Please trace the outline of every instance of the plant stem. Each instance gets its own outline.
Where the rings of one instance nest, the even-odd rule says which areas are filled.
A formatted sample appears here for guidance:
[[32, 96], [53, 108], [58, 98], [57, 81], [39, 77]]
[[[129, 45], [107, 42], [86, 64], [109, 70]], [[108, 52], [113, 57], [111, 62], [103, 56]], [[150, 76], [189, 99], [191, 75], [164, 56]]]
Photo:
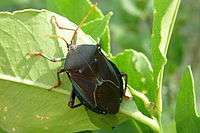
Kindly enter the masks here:
[[156, 119], [154, 118], [152, 119], [144, 115], [140, 112], [139, 111], [135, 112], [131, 112], [126, 110], [121, 109], [120, 112], [129, 116], [130, 117], [131, 117], [136, 120], [142, 123], [143, 123], [148, 126], [154, 131], [156, 132], [160, 132], [160, 128], [158, 123]]
[[145, 107], [149, 107], [150, 106], [150, 102], [148, 98], [149, 97], [147, 97], [142, 93], [134, 89], [129, 85], [128, 86], [129, 90], [132, 95], [137, 97], [142, 100], [145, 106]]

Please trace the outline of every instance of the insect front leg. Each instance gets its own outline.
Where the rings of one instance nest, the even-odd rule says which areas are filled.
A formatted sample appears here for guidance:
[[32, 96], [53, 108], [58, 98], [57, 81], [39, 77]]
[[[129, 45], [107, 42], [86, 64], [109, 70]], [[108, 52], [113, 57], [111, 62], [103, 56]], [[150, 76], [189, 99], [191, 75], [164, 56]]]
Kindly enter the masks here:
[[64, 30], [70, 30], [75, 31], [75, 29], [74, 29], [63, 27], [59, 25], [57, 20], [55, 16], [53, 16], [51, 17], [51, 21], [52, 25], [54, 22], [58, 28]]
[[74, 105], [75, 101], [76, 95], [74, 91], [74, 86], [73, 89], [71, 93], [70, 99], [68, 103], [68, 105], [70, 108], [74, 108], [78, 107], [82, 105], [82, 103], [81, 103]]
[[32, 53], [28, 53], [27, 56], [34, 57], [34, 56], [41, 57], [42, 57], [52, 62], [60, 62], [65, 60], [66, 58], [67, 57], [62, 57], [58, 58], [54, 57], [49, 57], [44, 54], [41, 52], [30, 52]]
[[60, 74], [64, 72], [66, 72], [66, 70], [64, 69], [62, 69], [58, 71], [57, 74], [57, 82], [54, 86], [49, 89], [50, 90], [51, 90], [60, 86], [61, 84]]
[[[71, 44], [72, 44], [76, 45], [77, 37], [77, 32], [78, 28], [76, 29], [72, 29], [60, 26], [57, 21], [55, 16], [52, 16], [51, 21], [53, 24], [53, 19], [55, 23], [58, 28], [62, 30], [71, 30], [75, 32], [73, 33], [71, 41], [70, 40]], [[54, 38], [59, 38], [63, 40], [64, 40], [67, 45], [68, 51], [69, 49], [69, 44], [67, 42], [63, 37], [55, 35], [52, 35], [49, 37]]]
[[58, 38], [62, 40], [63, 40], [66, 44], [69, 52], [69, 45], [67, 41], [64, 37], [56, 35], [49, 35], [50, 38], [57, 39]]
[[[51, 23], [54, 24], [55, 23], [58, 28], [62, 30], [71, 30], [75, 32], [76, 32], [76, 30], [71, 28], [67, 28], [59, 25], [59, 24], [55, 16], [52, 16], [51, 19]], [[54, 36], [49, 36], [55, 38], [59, 38], [63, 40], [64, 40], [67, 45], [68, 51], [69, 49], [69, 45], [66, 40], [62, 37], [58, 36], [54, 35], [56, 36], [52, 35]], [[74, 36], [74, 35], [73, 34], [73, 36]]]
[[125, 87], [123, 96], [124, 95], [125, 97], [125, 93], [127, 88], [128, 76], [126, 73], [121, 72], [121, 76], [124, 77], [125, 83]]

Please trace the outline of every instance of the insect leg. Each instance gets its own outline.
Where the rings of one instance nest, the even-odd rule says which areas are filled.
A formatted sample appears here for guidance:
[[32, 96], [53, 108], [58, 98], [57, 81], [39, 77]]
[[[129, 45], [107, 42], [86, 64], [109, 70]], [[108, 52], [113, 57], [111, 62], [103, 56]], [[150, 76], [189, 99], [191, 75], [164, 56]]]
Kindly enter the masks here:
[[41, 52], [34, 52], [30, 53], [27, 53], [27, 55], [31, 57], [35, 56], [42, 57], [52, 62], [58, 62], [63, 61], [67, 58], [65, 57], [58, 58], [54, 57], [49, 57], [44, 54]]
[[95, 90], [93, 92], [93, 96], [95, 104], [95, 106], [97, 106], [96, 93], [97, 86], [96, 88], [95, 86]]
[[63, 27], [59, 25], [57, 20], [55, 16], [52, 16], [51, 19], [51, 23], [54, 23], [54, 21], [56, 25], [59, 29], [66, 30], [71, 30], [75, 31], [75, 29], [71, 29], [69, 28]]
[[121, 76], [124, 77], [125, 83], [124, 95], [125, 97], [125, 93], [127, 88], [128, 76], [126, 73], [121, 72]]
[[70, 108], [74, 108], [78, 107], [82, 105], [82, 103], [81, 103], [74, 105], [75, 101], [76, 95], [74, 91], [74, 87], [71, 93], [70, 99], [68, 103], [68, 105]]
[[66, 72], [66, 70], [64, 69], [62, 69], [58, 71], [57, 74], [57, 82], [54, 86], [49, 89], [50, 91], [55, 88], [59, 87], [61, 84], [60, 74], [64, 72]]
[[71, 44], [72, 44], [76, 45], [77, 37], [77, 33], [78, 29], [82, 26], [89, 16], [95, 8], [97, 4], [94, 4], [91, 9], [90, 9], [86, 15], [82, 20], [76, 29], [74, 29], [63, 27], [59, 25], [57, 20], [55, 16], [52, 16], [51, 19], [51, 23], [54, 23], [54, 21], [56, 25], [59, 29], [66, 30], [70, 30], [74, 31], [74, 33], [71, 40]]
[[49, 35], [50, 38], [58, 39], [56, 38], [62, 39], [66, 44], [69, 52], [69, 45], [67, 41], [64, 37], [56, 35]]

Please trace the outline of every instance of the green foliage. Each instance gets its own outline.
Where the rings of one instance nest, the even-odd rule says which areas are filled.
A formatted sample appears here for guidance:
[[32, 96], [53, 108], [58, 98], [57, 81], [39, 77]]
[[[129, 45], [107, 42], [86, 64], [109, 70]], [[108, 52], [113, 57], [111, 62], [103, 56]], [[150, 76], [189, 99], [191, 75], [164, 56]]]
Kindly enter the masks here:
[[[42, 59], [34, 58], [30, 58], [26, 55], [28, 52], [41, 51], [50, 56], [62, 57], [66, 47], [64, 43], [57, 40], [50, 39], [49, 36], [53, 34], [60, 33], [54, 27], [50, 20], [52, 16], [56, 16], [60, 22], [65, 22], [71, 28], [75, 28], [73, 23], [66, 19], [46, 10], [25, 10], [20, 12], [10, 13], [0, 13], [0, 22], [1, 58], [1, 65], [0, 70], [3, 75], [1, 75], [0, 100], [0, 117], [3, 119], [0, 119], [1, 127], [9, 132], [16, 130], [15, 132], [36, 132], [33, 129], [37, 128], [41, 132], [46, 132], [46, 130], [51, 130], [57, 132], [61, 132], [65, 131], [72, 132], [86, 130], [93, 130], [99, 127], [105, 128], [109, 128], [118, 123], [122, 122], [120, 115], [114, 116], [109, 116], [98, 115], [98, 118], [95, 113], [87, 112], [83, 107], [77, 110], [72, 110], [66, 106], [66, 98], [69, 99], [71, 89], [71, 85], [67, 79], [63, 75], [62, 79], [63, 85], [60, 89], [64, 89], [67, 91], [58, 91], [56, 90], [52, 92], [47, 91], [56, 81], [56, 71], [61, 65], [61, 63], [52, 63]], [[81, 43], [91, 43], [90, 39], [80, 31], [79, 31]], [[101, 30], [106, 29], [106, 23], [102, 20]], [[98, 127], [92, 124], [90, 118], [97, 118], [94, 123], [98, 125]], [[70, 41], [71, 36], [64, 36]], [[107, 121], [111, 121], [113, 122], [108, 124]], [[72, 32], [68, 32], [68, 34], [72, 34]]]
[[108, 0], [106, 1], [99, 1], [99, 6], [104, 12], [113, 11], [114, 13], [111, 20], [110, 28], [112, 32], [111, 37], [112, 35], [112, 53], [116, 54], [124, 49], [131, 48], [138, 51], [143, 52], [146, 56], [150, 57], [150, 44], [151, 28], [152, 12], [151, 14], [152, 6], [152, 0], [145, 1], [143, 0], [142, 1], [138, 0]]
[[162, 111], [162, 93], [161, 89], [162, 87], [162, 83], [163, 77], [164, 67], [166, 63], [166, 56], [173, 28], [178, 10], [180, 4], [180, 0], [169, 0], [163, 1], [155, 0], [154, 3], [154, 8], [153, 12], [154, 18], [153, 22], [152, 39], [152, 59], [154, 74], [154, 83], [155, 83], [154, 87], [155, 91], [154, 93], [157, 94], [157, 97], [155, 97], [155, 100], [158, 111], [158, 116], [162, 114], [160, 114]]
[[[92, 5], [91, 4], [88, 0], [47, 0], [47, 8], [52, 11], [62, 15], [66, 17], [78, 25], [91, 8]], [[104, 52], [110, 53], [110, 35], [108, 27], [105, 30], [105, 31], [102, 36], [99, 36], [100, 40], [101, 38], [101, 42], [102, 48], [106, 51]], [[103, 15], [100, 10], [95, 9], [91, 14], [90, 14], [86, 22], [86, 23], [92, 21], [90, 20], [95, 21], [93, 20], [98, 19], [102, 17], [103, 17]], [[93, 27], [97, 26], [96, 23], [90, 23], [90, 27]], [[109, 15], [108, 16], [109, 18]], [[87, 30], [86, 31], [87, 33]]]
[[193, 75], [190, 67], [188, 67], [185, 71], [182, 77], [181, 81], [180, 85], [181, 84], [179, 92], [177, 98], [176, 109], [176, 113], [175, 117], [176, 121], [176, 128], [178, 133], [198, 133], [200, 130], [200, 119], [197, 112], [196, 105], [196, 96], [195, 92]]
[[[100, 38], [104, 38], [101, 36], [103, 36], [103, 32], [104, 34], [106, 29], [103, 27], [102, 26], [108, 25], [110, 18], [112, 15], [111, 11], [110, 13], [108, 13], [105, 17], [98, 19], [96, 19], [87, 23], [82, 26], [82, 30], [86, 33], [90, 35], [91, 37], [97, 41], [99, 41]], [[103, 47], [107, 50], [107, 54], [109, 52], [108, 50], [109, 48], [109, 44], [104, 45], [102, 42]]]
[[131, 132], [136, 133], [142, 133], [142, 130], [136, 122], [132, 120], [133, 121], [130, 120], [128, 121], [127, 121], [115, 128], [111, 131], [101, 130], [97, 131], [97, 133], [123, 133], [121, 132], [129, 133], [133, 133]]
[[[62, 76], [62, 86], [58, 89], [51, 92], [47, 91], [56, 81], [56, 72], [64, 63], [51, 63], [43, 59], [33, 58], [26, 56], [27, 52], [41, 51], [50, 56], [61, 57], [66, 55], [66, 46], [62, 40], [49, 38], [49, 36], [54, 34], [64, 36], [69, 42], [73, 33], [70, 31], [63, 31], [58, 29], [50, 20], [52, 16], [56, 16], [60, 25], [69, 28], [75, 28], [91, 8], [91, 4], [89, 0], [47, 0], [47, 10], [28, 10], [18, 11], [13, 13], [5, 12], [0, 13], [0, 85], [0, 132], [35, 132], [35, 128], [39, 132], [79, 132], [79, 131], [104, 133], [111, 132], [160, 132], [162, 125], [161, 120], [162, 104], [161, 91], [164, 68], [167, 61], [166, 55], [169, 45], [172, 32], [179, 6], [181, 0], [168, 0], [166, 1], [154, 0], [153, 7], [153, 21], [152, 36], [150, 39], [150, 29], [147, 28], [149, 24], [150, 10], [151, 1], [147, 2], [126, 0], [122, 1], [106, 1], [110, 7], [114, 7], [117, 11], [113, 18], [114, 23], [111, 27], [114, 35], [119, 37], [113, 43], [126, 44], [120, 47], [126, 48], [130, 44], [133, 49], [127, 49], [114, 56], [110, 53], [110, 35], [108, 26], [112, 12], [104, 16], [99, 9], [93, 10], [86, 21], [81, 28], [84, 32], [78, 30], [78, 44], [87, 43], [92, 44], [99, 41], [106, 55], [119, 67], [120, 71], [124, 72], [128, 74], [128, 84], [130, 91], [133, 96], [133, 100], [123, 101], [120, 111], [117, 115], [100, 115], [87, 110], [83, 107], [73, 110], [66, 107], [66, 101], [68, 101], [71, 89], [71, 85], [65, 75]], [[199, 119], [196, 109], [195, 97], [192, 74], [189, 68], [184, 74], [181, 84], [181, 89], [177, 99], [176, 116], [176, 126], [178, 132], [187, 132], [198, 131], [198, 125]], [[150, 51], [150, 45], [145, 45], [150, 43], [151, 38], [151, 54]], [[7, 2], [0, 2], [7, 6]], [[54, 13], [57, 13], [67, 18], [62, 17]], [[111, 131], [112, 126], [116, 127]], [[118, 28], [118, 23], [122, 23]], [[103, 129], [99, 131], [94, 131], [98, 129]], [[117, 19], [116, 20], [116, 16], [121, 16]], [[117, 45], [112, 48], [117, 48]], [[128, 25], [128, 29], [125, 25]], [[138, 50], [143, 52], [135, 51]]]
[[[37, 128], [37, 132], [41, 132], [41, 133], [50, 131], [55, 132], [66, 132], [64, 131], [72, 132], [84, 130], [88, 129], [93, 130], [97, 128], [90, 122], [86, 112], [85, 112], [83, 107], [78, 110], [72, 110], [66, 107], [66, 96], [70, 95], [58, 91], [56, 92], [51, 92], [47, 91], [48, 86], [37, 84], [30, 81], [21, 80], [3, 75], [2, 74], [0, 82], [1, 86], [0, 91], [0, 102], [1, 100], [0, 107], [0, 116], [2, 119], [0, 120], [1, 126], [5, 131], [10, 132], [15, 132], [19, 133], [24, 132], [34, 133]], [[77, 123], [79, 126], [77, 129]]]
[[[127, 74], [128, 74], [128, 84], [138, 91], [143, 92], [151, 99], [152, 99], [153, 95], [152, 96], [153, 75], [153, 71], [151, 65], [149, 61], [145, 55], [139, 52], [135, 51], [131, 49], [126, 49], [124, 52], [120, 53], [114, 57], [112, 59], [113, 62], [119, 67], [121, 71]], [[135, 98], [137, 106], [143, 113], [149, 114], [140, 98]], [[127, 65], [124, 65], [125, 64]]]
[[13, 11], [22, 9], [35, 8], [39, 9], [44, 8], [46, 4], [46, 0], [5, 0], [7, 1], [1, 0], [0, 3], [0, 11]]

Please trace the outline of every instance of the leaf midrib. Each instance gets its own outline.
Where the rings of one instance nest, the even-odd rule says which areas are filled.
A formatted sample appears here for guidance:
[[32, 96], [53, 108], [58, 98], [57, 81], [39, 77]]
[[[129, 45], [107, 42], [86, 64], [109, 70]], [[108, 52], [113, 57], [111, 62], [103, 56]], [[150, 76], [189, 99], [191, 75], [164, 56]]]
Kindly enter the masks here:
[[[48, 91], [52, 86], [36, 82], [30, 80], [22, 79], [18, 77], [9, 76], [9, 75], [0, 74], [0, 80], [10, 81], [12, 82], [19, 83], [24, 85], [33, 86], [39, 88], [44, 89]], [[56, 88], [51, 91], [64, 95], [70, 95], [68, 91], [61, 89], [56, 89]]]

